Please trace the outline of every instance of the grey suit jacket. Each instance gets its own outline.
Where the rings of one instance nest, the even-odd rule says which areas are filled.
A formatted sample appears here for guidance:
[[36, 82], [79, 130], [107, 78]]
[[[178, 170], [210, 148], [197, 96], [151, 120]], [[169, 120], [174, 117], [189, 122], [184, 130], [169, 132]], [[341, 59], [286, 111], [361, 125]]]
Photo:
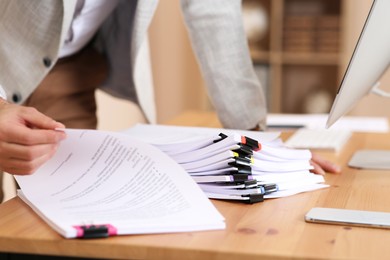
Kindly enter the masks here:
[[[221, 121], [225, 127], [247, 129], [265, 122], [266, 113], [264, 96], [258, 80], [254, 73], [242, 24], [240, 0], [180, 0], [185, 20], [195, 52], [211, 98]], [[75, 0], [54, 1], [32, 0], [0, 0], [0, 85], [6, 93], [10, 101], [21, 103], [26, 99], [54, 65], [70, 24], [73, 15]], [[150, 122], [155, 122], [155, 114], [153, 90], [150, 74], [145, 58], [148, 54], [147, 43], [147, 31], [159, 0], [121, 0], [119, 5], [101, 27], [95, 45], [108, 56], [110, 68], [110, 74], [102, 89], [116, 96], [128, 99], [138, 103]]]

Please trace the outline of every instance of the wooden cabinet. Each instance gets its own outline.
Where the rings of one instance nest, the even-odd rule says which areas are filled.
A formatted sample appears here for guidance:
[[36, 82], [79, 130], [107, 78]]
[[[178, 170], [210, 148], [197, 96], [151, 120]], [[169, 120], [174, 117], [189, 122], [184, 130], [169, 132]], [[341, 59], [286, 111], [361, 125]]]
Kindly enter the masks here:
[[243, 0], [243, 9], [244, 23], [248, 37], [252, 58], [256, 71], [266, 92], [269, 111], [277, 113], [324, 113], [328, 112], [339, 85], [342, 69], [342, 40], [344, 11], [343, 0]]

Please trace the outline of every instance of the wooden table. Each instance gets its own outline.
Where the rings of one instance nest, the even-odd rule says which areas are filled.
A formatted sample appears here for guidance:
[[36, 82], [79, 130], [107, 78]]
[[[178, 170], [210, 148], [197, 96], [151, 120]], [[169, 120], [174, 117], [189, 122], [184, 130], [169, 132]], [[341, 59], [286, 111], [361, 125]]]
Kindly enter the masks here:
[[[352, 169], [345, 166], [353, 151], [360, 148], [390, 148], [390, 134], [355, 134], [340, 154], [323, 153], [324, 156], [342, 165], [343, 169], [341, 174], [327, 174], [326, 180], [330, 188], [300, 194], [285, 198], [275, 199], [251, 205], [222, 201], [212, 201], [226, 219], [227, 230], [172, 234], [122, 236], [92, 240], [64, 239], [49, 227], [28, 207], [16, 197], [0, 206], [0, 252], [9, 252], [101, 258], [136, 259], [261, 259], [390, 259], [390, 230], [381, 229], [305, 223], [304, 214], [313, 207], [331, 207], [353, 209], [384, 211], [390, 212], [390, 172]], [[169, 123], [179, 125], [220, 126], [214, 114], [205, 113], [187, 112]]]

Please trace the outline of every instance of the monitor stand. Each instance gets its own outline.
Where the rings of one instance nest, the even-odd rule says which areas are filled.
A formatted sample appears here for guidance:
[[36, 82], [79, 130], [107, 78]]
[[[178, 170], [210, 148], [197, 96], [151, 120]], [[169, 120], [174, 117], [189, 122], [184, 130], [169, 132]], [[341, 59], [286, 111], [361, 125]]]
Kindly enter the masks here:
[[390, 170], [390, 150], [359, 150], [357, 151], [356, 151], [351, 159], [348, 164], [351, 167], [365, 169], [386, 170]]

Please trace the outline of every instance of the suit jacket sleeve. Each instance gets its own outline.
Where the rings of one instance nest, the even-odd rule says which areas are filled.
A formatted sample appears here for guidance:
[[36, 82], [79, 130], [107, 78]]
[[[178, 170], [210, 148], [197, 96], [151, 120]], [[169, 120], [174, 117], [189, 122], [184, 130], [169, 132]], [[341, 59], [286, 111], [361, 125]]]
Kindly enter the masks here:
[[181, 3], [185, 21], [189, 32], [193, 48], [201, 67], [201, 71], [208, 87], [208, 91], [214, 106], [216, 109], [220, 120], [225, 127], [243, 129], [251, 129], [258, 125], [262, 128], [265, 128], [266, 111], [266, 104], [260, 83], [254, 71], [245, 34], [243, 28], [241, 12], [241, 0], [214, 0], [210, 1], [196, 0], [182, 0]]

